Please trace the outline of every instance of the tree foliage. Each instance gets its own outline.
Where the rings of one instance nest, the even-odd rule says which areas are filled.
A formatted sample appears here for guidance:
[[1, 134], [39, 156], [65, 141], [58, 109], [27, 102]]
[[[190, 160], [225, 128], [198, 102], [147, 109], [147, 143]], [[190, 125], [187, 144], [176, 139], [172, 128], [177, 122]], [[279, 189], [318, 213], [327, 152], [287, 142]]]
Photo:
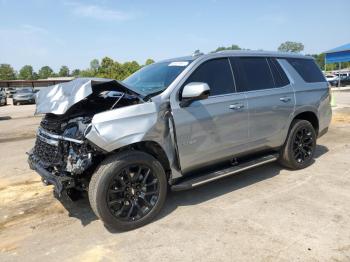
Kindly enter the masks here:
[[0, 80], [11, 80], [16, 79], [16, 74], [15, 70], [10, 66], [12, 65], [6, 64], [0, 64]]
[[154, 63], [155, 61], [154, 60], [149, 58], [149, 59], [146, 60], [145, 65], [149, 65]]
[[64, 66], [61, 67], [59, 71], [59, 74], [57, 74], [61, 77], [68, 77], [69, 75], [69, 69], [68, 67], [64, 65]]
[[304, 46], [303, 44], [298, 42], [287, 41], [283, 43], [278, 47], [278, 51], [285, 52], [292, 52], [299, 53], [303, 51], [304, 50]]
[[48, 66], [44, 66], [39, 70], [38, 75], [40, 79], [46, 79], [50, 77], [54, 76], [54, 73], [52, 69]]
[[325, 54], [323, 53], [319, 54], [315, 54], [310, 56], [314, 57], [316, 62], [323, 71], [325, 67]]
[[33, 80], [37, 79], [38, 76], [37, 75], [34, 71], [32, 66], [30, 65], [24, 65], [20, 70], [18, 76], [19, 79], [29, 80]]
[[100, 66], [99, 60], [97, 59], [93, 59], [90, 63], [90, 69], [96, 74]]
[[216, 50], [211, 52], [212, 53], [223, 51], [228, 50], [241, 50], [241, 48], [237, 45], [233, 44], [230, 46], [226, 47], [222, 46], [217, 48]]
[[[18, 75], [16, 75], [16, 71], [8, 64], [0, 64], [0, 80], [12, 80], [17, 78], [27, 80], [36, 79], [40, 78], [45, 79], [49, 77], [60, 76], [64, 77], [68, 76], [79, 77], [96, 77], [109, 78], [119, 80], [123, 80], [144, 66], [149, 65], [155, 62], [154, 60], [150, 58], [146, 60], [144, 65], [140, 65], [135, 61], [130, 61], [122, 63], [116, 61], [109, 57], [104, 57], [102, 60], [94, 59], [90, 62], [89, 67], [83, 70], [75, 69], [70, 72], [69, 68], [66, 66], [62, 66], [57, 74], [48, 66], [43, 67], [36, 73], [31, 65], [26, 65], [21, 68]], [[288, 41], [281, 44], [278, 49], [279, 51], [292, 52], [300, 52], [304, 50], [304, 45], [301, 43]], [[227, 50], [245, 50], [237, 45], [233, 44], [230, 46], [220, 46], [210, 53], [212, 53]], [[320, 67], [320, 68], [324, 70], [324, 53], [312, 55]], [[327, 71], [340, 69], [338, 64], [327, 64]], [[350, 63], [342, 63], [342, 68], [350, 67]], [[195, 50], [196, 55], [202, 54], [201, 50]]]
[[81, 70], [79, 69], [74, 69], [73, 71], [72, 69], [71, 76], [76, 77], [77, 77], [81, 74]]

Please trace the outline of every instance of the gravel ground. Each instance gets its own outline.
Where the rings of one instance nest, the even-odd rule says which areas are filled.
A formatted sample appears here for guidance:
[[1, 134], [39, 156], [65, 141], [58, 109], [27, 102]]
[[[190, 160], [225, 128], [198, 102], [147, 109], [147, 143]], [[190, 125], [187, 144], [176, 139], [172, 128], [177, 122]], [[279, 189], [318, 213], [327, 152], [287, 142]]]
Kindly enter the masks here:
[[41, 261], [46, 259], [53, 261], [237, 261], [350, 261], [350, 167], [349, 163], [350, 147], [350, 92], [339, 92], [335, 94], [343, 106], [336, 108], [329, 132], [318, 141], [315, 163], [306, 169], [298, 171], [290, 171], [282, 168], [274, 163], [215, 182], [190, 191], [170, 193], [164, 209], [156, 221], [142, 228], [122, 233], [108, 231], [92, 212], [86, 199], [77, 202], [59, 201], [52, 196], [52, 188], [43, 186], [38, 176], [28, 168], [25, 152], [33, 146], [35, 133], [40, 117], [33, 117], [34, 105], [29, 105], [16, 107], [11, 105], [0, 108], [0, 261]]

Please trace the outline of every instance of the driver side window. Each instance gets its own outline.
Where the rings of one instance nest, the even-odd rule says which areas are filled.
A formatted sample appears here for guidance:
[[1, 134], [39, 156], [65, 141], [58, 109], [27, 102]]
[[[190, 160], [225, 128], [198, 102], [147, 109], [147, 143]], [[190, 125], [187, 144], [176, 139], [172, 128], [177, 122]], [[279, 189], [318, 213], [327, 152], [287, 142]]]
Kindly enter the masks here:
[[189, 83], [194, 82], [200, 82], [207, 83], [210, 88], [210, 96], [222, 95], [225, 94], [234, 93], [235, 91], [234, 83], [232, 74], [229, 62], [227, 58], [218, 58], [220, 59], [215, 59], [207, 61], [200, 65], [190, 76], [185, 82], [184, 86]]

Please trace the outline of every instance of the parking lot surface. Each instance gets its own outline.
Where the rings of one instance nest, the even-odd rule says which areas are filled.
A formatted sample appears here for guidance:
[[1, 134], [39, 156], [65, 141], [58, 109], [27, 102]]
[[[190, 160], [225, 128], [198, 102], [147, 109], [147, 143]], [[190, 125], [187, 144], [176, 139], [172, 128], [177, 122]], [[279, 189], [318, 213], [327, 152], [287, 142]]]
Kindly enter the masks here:
[[27, 165], [25, 152], [33, 146], [36, 128], [41, 116], [33, 117], [35, 106], [31, 105], [0, 107], [0, 261], [122, 261], [350, 261], [350, 92], [339, 92], [335, 94], [341, 105], [335, 108], [332, 124], [328, 133], [318, 141], [315, 163], [304, 170], [292, 171], [284, 169], [275, 163], [258, 168], [188, 191], [170, 193], [164, 209], [154, 222], [139, 229], [127, 232], [112, 232], [106, 229], [91, 211], [87, 198], [76, 202], [60, 201], [53, 197], [52, 188], [43, 186], [39, 178]]

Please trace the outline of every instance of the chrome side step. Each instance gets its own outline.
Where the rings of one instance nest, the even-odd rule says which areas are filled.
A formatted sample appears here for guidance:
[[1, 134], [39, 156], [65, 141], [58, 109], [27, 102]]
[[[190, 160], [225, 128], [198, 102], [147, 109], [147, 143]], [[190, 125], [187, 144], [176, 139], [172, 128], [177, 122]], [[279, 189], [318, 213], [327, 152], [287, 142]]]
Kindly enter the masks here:
[[186, 178], [178, 183], [171, 186], [172, 191], [176, 191], [187, 190], [207, 183], [212, 181], [232, 175], [252, 168], [272, 162], [276, 161], [280, 155], [276, 154], [272, 154], [270, 155], [266, 155], [250, 161], [244, 162], [238, 165], [212, 172], [208, 173], [204, 173], [204, 174], [200, 176], [190, 177]]

